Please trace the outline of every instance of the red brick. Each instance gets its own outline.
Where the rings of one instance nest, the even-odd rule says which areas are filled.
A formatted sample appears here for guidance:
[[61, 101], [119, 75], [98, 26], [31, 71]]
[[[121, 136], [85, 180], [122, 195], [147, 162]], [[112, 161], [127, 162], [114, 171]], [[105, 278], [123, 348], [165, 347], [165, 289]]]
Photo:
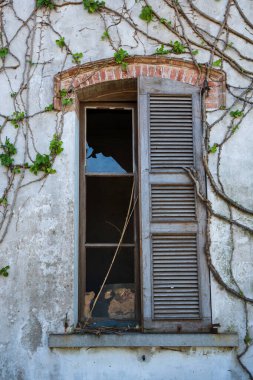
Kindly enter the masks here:
[[163, 78], [169, 78], [170, 76], [170, 67], [168, 65], [164, 65], [163, 68]]
[[162, 71], [163, 73], [162, 66], [157, 66], [156, 69], [156, 77], [162, 77]]
[[192, 77], [194, 73], [194, 71], [192, 70], [188, 70], [186, 73], [186, 74], [184, 78], [184, 82], [186, 83], [190, 83]]
[[128, 75], [129, 78], [133, 78], [136, 77], [135, 69], [135, 65], [131, 64], [129, 64], [127, 69]]
[[94, 84], [97, 83], [101, 82], [100, 81], [100, 74], [98, 70], [97, 72], [95, 72], [93, 76], [93, 80]]
[[178, 69], [174, 67], [174, 69], [173, 67], [170, 74], [170, 78], [173, 80], [177, 80], [178, 75], [179, 71], [179, 69]]
[[106, 74], [107, 80], [115, 80], [114, 71], [112, 68], [108, 68], [106, 71]]
[[147, 65], [143, 64], [142, 66], [141, 64], [141, 70], [142, 76], [147, 76], [148, 74], [148, 69]]
[[217, 97], [219, 93], [219, 92], [217, 88], [210, 88], [208, 92], [208, 96], [212, 96]]
[[185, 73], [185, 69], [181, 68], [180, 67], [178, 74], [177, 80], [180, 81], [182, 81], [183, 78]]
[[122, 70], [122, 78], [125, 79], [129, 78], [130, 76], [129, 77], [128, 67], [126, 70]]
[[194, 71], [192, 78], [190, 80], [190, 84], [195, 85], [197, 85], [198, 77], [199, 77], [199, 73], [196, 71], [195, 73]]
[[141, 75], [141, 66], [140, 65], [136, 65], [135, 69], [135, 73], [136, 77], [142, 76]]
[[74, 88], [76, 88], [80, 86], [80, 81], [78, 77], [74, 79], [72, 84]]
[[220, 82], [208, 81], [208, 86], [211, 87], [220, 87], [221, 85], [221, 83]]
[[94, 84], [93, 81], [92, 75], [91, 77], [90, 77], [87, 79], [88, 85], [89, 86]]
[[102, 82], [106, 80], [106, 71], [104, 68], [100, 70], [101, 83]]
[[59, 98], [55, 97], [54, 98], [54, 109], [59, 110], [61, 110], [61, 102]]
[[202, 85], [203, 84], [205, 79], [206, 79], [206, 77], [205, 73], [202, 73], [199, 80], [199, 85]]
[[122, 71], [121, 67], [115, 67], [114, 70], [114, 75], [116, 80], [121, 79], [122, 79]]
[[206, 109], [213, 109], [211, 110], [219, 109], [219, 107], [217, 103], [213, 103], [207, 104], [206, 102]]
[[155, 75], [156, 69], [155, 71], [155, 66], [153, 65], [148, 65], [148, 72], [150, 77], [154, 77]]
[[73, 80], [73, 78], [70, 78], [66, 79], [62, 82], [61, 87], [62, 88], [66, 88], [67, 89], [71, 84]]

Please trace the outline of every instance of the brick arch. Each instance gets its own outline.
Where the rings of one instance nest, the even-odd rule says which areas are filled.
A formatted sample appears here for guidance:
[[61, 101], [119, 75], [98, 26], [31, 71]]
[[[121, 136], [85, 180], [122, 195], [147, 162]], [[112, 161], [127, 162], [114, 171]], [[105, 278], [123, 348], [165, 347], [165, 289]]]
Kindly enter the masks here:
[[[197, 69], [195, 65], [191, 62], [178, 59], [174, 59], [162, 57], [137, 56], [126, 59], [128, 66], [126, 71], [122, 70], [121, 66], [115, 63], [114, 59], [106, 59], [92, 62], [71, 68], [57, 74], [54, 80], [54, 103], [55, 109], [61, 109], [61, 101], [59, 93], [62, 88], [67, 89], [74, 101], [74, 105], [80, 91], [90, 86], [104, 82], [134, 78], [142, 76], [165, 78], [189, 84], [195, 86], [203, 87], [206, 73], [206, 67], [204, 66]], [[208, 83], [209, 89], [206, 99], [206, 109], [218, 109], [225, 106], [226, 77], [223, 71], [215, 69], [211, 69], [209, 73], [209, 79]]]

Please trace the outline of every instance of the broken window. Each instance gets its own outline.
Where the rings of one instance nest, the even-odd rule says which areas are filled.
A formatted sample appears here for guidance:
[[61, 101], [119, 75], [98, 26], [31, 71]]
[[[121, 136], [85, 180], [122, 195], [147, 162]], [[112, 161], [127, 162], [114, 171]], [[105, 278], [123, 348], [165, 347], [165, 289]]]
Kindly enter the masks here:
[[[126, 82], [125, 89], [122, 81], [116, 81], [126, 92], [117, 91], [117, 84], [108, 83], [100, 88], [108, 89], [108, 94], [99, 95], [94, 85], [95, 97], [101, 101], [84, 104], [84, 121], [80, 141], [81, 157], [80, 161], [79, 286], [79, 319], [85, 327], [140, 328], [144, 331], [165, 331], [176, 332], [209, 331], [211, 322], [209, 276], [205, 255], [206, 209], [196, 193], [193, 178], [197, 178], [199, 191], [204, 195], [206, 190], [202, 154], [201, 101], [199, 88], [166, 79], [142, 77], [136, 81]], [[136, 103], [138, 103], [138, 118], [136, 114]]]
[[135, 142], [134, 115], [134, 108], [113, 107], [107, 108], [102, 106], [94, 108], [86, 107], [85, 160], [85, 176], [86, 198], [85, 237], [86, 270], [85, 295], [83, 317], [90, 325], [107, 325], [110, 321], [110, 326], [127, 325], [135, 325], [137, 316], [136, 288], [137, 278], [136, 263], [138, 255], [136, 242], [137, 238], [136, 210], [137, 184], [135, 180], [136, 163], [134, 146]]

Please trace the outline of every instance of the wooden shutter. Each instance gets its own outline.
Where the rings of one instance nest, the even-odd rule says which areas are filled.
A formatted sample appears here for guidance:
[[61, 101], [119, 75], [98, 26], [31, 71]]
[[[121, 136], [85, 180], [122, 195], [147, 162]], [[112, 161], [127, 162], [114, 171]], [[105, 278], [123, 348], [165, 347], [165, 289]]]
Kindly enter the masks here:
[[140, 77], [138, 83], [139, 125], [140, 151], [140, 194], [141, 216], [141, 254], [143, 325], [145, 330], [152, 329], [167, 331], [185, 331], [204, 330], [208, 328], [211, 322], [210, 315], [209, 277], [204, 255], [206, 220], [205, 208], [196, 197], [194, 185], [183, 168], [192, 167], [197, 171], [200, 180], [201, 190], [205, 193], [205, 178], [202, 164], [201, 145], [201, 127], [200, 94], [197, 87], [166, 79]]

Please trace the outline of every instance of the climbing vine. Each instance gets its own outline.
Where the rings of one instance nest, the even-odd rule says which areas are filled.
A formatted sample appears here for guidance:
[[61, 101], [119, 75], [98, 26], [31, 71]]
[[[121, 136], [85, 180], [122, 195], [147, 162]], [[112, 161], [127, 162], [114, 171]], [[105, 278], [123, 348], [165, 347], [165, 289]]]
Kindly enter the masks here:
[[[0, 152], [1, 178], [0, 209], [0, 244], [2, 243], [9, 229], [19, 192], [22, 187], [31, 185], [35, 181], [45, 181], [47, 176], [55, 174], [54, 164], [56, 157], [63, 151], [62, 134], [64, 126], [64, 115], [72, 104], [71, 88], [61, 89], [60, 96], [62, 111], [55, 111], [53, 103], [41, 105], [39, 110], [31, 114], [30, 88], [34, 76], [39, 69], [43, 73], [46, 66], [52, 64], [52, 60], [43, 60], [43, 38], [45, 30], [49, 30], [53, 35], [56, 46], [63, 55], [60, 70], [64, 69], [67, 64], [78, 65], [89, 59], [89, 52], [76, 52], [68, 42], [68, 35], [62, 35], [51, 21], [51, 13], [77, 6], [83, 14], [84, 20], [88, 17], [99, 17], [105, 29], [99, 43], [108, 43], [115, 61], [124, 70], [128, 70], [127, 59], [137, 49], [138, 53], [182, 57], [193, 62], [197, 70], [204, 66], [206, 77], [202, 90], [203, 101], [209, 92], [208, 82], [211, 68], [223, 69], [229, 73], [226, 87], [228, 98], [228, 105], [217, 110], [208, 112], [203, 108], [203, 160], [209, 185], [213, 193], [224, 205], [226, 212], [217, 211], [214, 205], [199, 190], [197, 173], [187, 168], [189, 175], [196, 187], [197, 194], [206, 205], [208, 212], [208, 243], [206, 249], [207, 261], [213, 277], [226, 292], [243, 304], [245, 316], [245, 329], [244, 344], [237, 356], [239, 362], [251, 380], [253, 375], [243, 360], [252, 343], [249, 326], [249, 307], [253, 305], [253, 294], [246, 294], [236, 279], [234, 265], [236, 252], [235, 241], [238, 231], [252, 238], [253, 232], [250, 222], [253, 216], [253, 210], [242, 204], [227, 193], [222, 175], [223, 153], [230, 140], [235, 139], [238, 132], [245, 124], [245, 120], [253, 115], [253, 55], [253, 25], [237, 0], [211, 1], [214, 8], [218, 6], [224, 10], [219, 19], [212, 17], [195, 0], [138, 0], [132, 1], [122, 0], [120, 7], [109, 6], [105, 1], [89, 0], [78, 1], [44, 0], [35, 0], [33, 12], [24, 20], [18, 15], [12, 0], [1, 0], [0, 5], [0, 22], [2, 32], [0, 36], [0, 77], [8, 82], [11, 113], [6, 114], [0, 109]], [[214, 260], [211, 248], [210, 229], [215, 218], [229, 227], [229, 264], [226, 276], [221, 273]], [[34, 139], [34, 119], [44, 113], [53, 112], [56, 116], [47, 152], [39, 152]], [[24, 32], [27, 34], [22, 60], [15, 52], [14, 45], [19, 34]], [[16, 30], [10, 37], [6, 25], [6, 13], [12, 11], [18, 25]], [[12, 84], [12, 72], [23, 68], [18, 88]], [[244, 33], [238, 31], [233, 22], [236, 16], [244, 26]], [[0, 276], [7, 277], [10, 270], [9, 265], [0, 266]], [[124, 35], [122, 26], [128, 26], [128, 38]], [[27, 180], [28, 171], [35, 176], [34, 180]], [[238, 78], [236, 85], [232, 80], [233, 75]], [[39, 43], [35, 37], [39, 34]], [[0, 262], [5, 261], [2, 255]], [[223, 129], [221, 134], [220, 129], [221, 124]]]

